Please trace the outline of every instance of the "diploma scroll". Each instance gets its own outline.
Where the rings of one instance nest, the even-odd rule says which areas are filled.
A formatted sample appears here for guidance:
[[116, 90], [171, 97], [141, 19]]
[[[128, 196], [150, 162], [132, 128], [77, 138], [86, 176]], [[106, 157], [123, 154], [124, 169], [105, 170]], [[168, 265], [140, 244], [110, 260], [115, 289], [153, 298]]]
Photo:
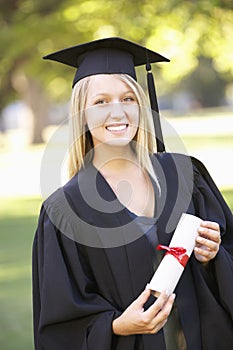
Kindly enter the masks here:
[[167, 251], [156, 271], [149, 284], [147, 284], [147, 288], [153, 291], [156, 296], [160, 294], [163, 290], [167, 290], [171, 293], [173, 292], [184, 270], [186, 264], [189, 258], [193, 251], [195, 244], [195, 240], [198, 234], [197, 232], [199, 227], [202, 220], [194, 215], [188, 214], [183, 213], [179, 221], [171, 241], [169, 247], [161, 245], [158, 246], [157, 249]]

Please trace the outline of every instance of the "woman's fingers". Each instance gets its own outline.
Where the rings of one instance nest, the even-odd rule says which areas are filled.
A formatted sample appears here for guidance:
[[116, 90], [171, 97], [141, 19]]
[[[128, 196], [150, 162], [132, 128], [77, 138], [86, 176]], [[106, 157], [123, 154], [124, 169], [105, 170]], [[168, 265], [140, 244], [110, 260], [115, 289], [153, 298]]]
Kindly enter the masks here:
[[175, 298], [175, 294], [170, 295], [165, 291], [163, 291], [155, 302], [144, 312], [143, 316], [144, 316], [146, 320], [150, 321], [155, 319], [156, 316], [157, 318], [157, 322], [163, 321], [165, 318], [166, 320], [169, 315]]
[[212, 250], [214, 251], [218, 249], [219, 245], [219, 243], [216, 243], [216, 242], [206, 238], [201, 237], [203, 236], [198, 236], [196, 240], [200, 245], [200, 246], [204, 246], [209, 250], [211, 251]]
[[200, 226], [198, 231], [199, 235], [196, 239], [196, 245], [194, 249], [195, 255], [197, 259], [201, 262], [207, 262], [215, 257], [218, 252], [221, 241], [220, 228], [218, 223], [209, 221], [203, 221]]
[[163, 307], [167, 301], [169, 297], [169, 292], [165, 291], [163, 291], [159, 296], [155, 302], [146, 310], [144, 314], [148, 317], [148, 318], [153, 319]]
[[149, 289], [143, 291], [135, 301], [117, 318], [112, 322], [113, 333], [119, 335], [144, 334], [153, 334], [159, 331], [164, 325], [170, 313], [174, 300], [175, 296], [174, 294], [169, 296], [166, 292], [161, 293], [158, 299], [144, 312], [144, 305], [150, 296], [151, 292]]
[[145, 309], [143, 308], [145, 303], [146, 303], [150, 296], [151, 292], [149, 289], [145, 289], [139, 296], [132, 304], [135, 308], [143, 311]]
[[200, 226], [198, 232], [199, 230], [199, 234], [203, 237], [211, 240], [216, 242], [216, 243], [220, 244], [221, 242], [220, 228], [218, 223], [209, 221], [203, 221]]

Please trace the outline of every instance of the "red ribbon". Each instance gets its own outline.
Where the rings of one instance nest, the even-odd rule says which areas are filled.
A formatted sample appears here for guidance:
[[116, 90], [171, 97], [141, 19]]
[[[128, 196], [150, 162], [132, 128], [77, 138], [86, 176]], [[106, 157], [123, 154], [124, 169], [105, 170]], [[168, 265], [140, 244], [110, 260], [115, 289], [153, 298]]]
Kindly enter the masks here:
[[159, 244], [157, 247], [157, 250], [165, 250], [168, 252], [164, 255], [170, 254], [176, 258], [183, 267], [185, 267], [189, 259], [189, 257], [186, 253], [186, 249], [182, 247], [171, 247]]

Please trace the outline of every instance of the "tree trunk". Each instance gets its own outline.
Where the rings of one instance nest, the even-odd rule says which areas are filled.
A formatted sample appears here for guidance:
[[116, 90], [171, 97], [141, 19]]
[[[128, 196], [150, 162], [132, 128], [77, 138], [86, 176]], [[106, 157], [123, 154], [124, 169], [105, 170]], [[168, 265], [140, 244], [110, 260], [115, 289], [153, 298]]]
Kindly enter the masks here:
[[38, 143], [42, 143], [43, 141], [42, 133], [44, 128], [48, 125], [49, 119], [49, 104], [44, 92], [40, 84], [37, 80], [29, 78], [23, 72], [16, 74], [12, 77], [12, 82], [15, 89], [18, 93], [22, 99], [28, 106], [31, 109], [33, 117], [32, 130], [32, 143], [34, 144]]

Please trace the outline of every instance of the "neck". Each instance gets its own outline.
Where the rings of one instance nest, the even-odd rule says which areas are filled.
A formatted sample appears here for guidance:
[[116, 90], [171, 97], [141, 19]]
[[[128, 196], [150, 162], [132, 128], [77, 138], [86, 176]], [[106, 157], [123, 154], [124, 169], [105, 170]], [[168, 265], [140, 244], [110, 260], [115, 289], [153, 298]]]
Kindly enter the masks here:
[[102, 170], [104, 169], [109, 171], [118, 172], [123, 171], [121, 170], [132, 165], [132, 162], [137, 162], [136, 157], [136, 156], [130, 145], [124, 146], [125, 147], [116, 146], [118, 147], [111, 146], [104, 144], [99, 144], [94, 150], [93, 164], [98, 170]]

